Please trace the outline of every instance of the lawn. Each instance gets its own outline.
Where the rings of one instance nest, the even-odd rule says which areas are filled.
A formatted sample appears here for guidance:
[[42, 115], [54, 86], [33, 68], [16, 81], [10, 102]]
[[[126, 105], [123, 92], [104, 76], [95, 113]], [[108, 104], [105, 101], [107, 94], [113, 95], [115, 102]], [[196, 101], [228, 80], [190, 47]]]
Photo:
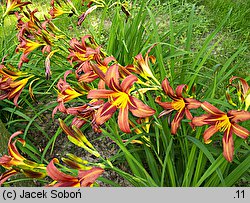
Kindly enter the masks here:
[[214, 187], [249, 186], [250, 178], [249, 134], [250, 118], [250, 90], [249, 86], [250, 74], [249, 42], [250, 34], [250, 1], [215, 0], [152, 0], [122, 1], [106, 0], [84, 1], [78, 0], [32, 1], [28, 2], [13, 0], [9, 0], [2, 4], [0, 34], [2, 62], [0, 68], [0, 182], [2, 186], [85, 186], [186, 187]]

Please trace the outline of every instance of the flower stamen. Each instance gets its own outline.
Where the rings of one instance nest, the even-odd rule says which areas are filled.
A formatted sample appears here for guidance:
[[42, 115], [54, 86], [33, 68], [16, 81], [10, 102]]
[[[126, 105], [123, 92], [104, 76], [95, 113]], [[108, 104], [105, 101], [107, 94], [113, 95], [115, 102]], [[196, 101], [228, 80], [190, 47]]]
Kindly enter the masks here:
[[128, 103], [130, 103], [129, 95], [123, 92], [116, 92], [118, 93], [114, 93], [110, 95], [109, 100], [112, 104], [112, 105], [117, 107], [118, 108], [124, 108], [126, 107]]
[[185, 108], [185, 103], [183, 99], [182, 98], [177, 100], [172, 102], [172, 105], [173, 109], [177, 110], [178, 111], [179, 111]]
[[216, 127], [220, 132], [224, 132], [231, 127], [231, 123], [228, 116], [227, 115], [223, 115], [222, 117], [218, 119], [218, 122], [217, 120], [215, 127], [216, 125]]

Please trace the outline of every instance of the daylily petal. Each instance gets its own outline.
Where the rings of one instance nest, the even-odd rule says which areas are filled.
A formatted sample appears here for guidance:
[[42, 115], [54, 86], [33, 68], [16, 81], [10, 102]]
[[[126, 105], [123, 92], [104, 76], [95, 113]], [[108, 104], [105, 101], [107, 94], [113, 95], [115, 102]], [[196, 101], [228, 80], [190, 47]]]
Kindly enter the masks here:
[[[185, 114], [187, 119], [192, 120], [193, 118], [192, 114], [191, 113], [188, 108], [185, 108]], [[189, 122], [189, 124], [192, 128], [193, 130], [194, 128], [194, 124], [193, 126], [192, 122]]]
[[214, 106], [210, 104], [210, 103], [205, 101], [205, 102], [202, 103], [201, 106], [205, 111], [209, 113], [215, 115], [217, 115], [226, 114]]
[[171, 124], [171, 134], [175, 135], [177, 133], [177, 129], [178, 129], [180, 125], [180, 121], [183, 119], [185, 112], [184, 108], [183, 110], [177, 112]]
[[164, 79], [162, 83], [162, 87], [166, 94], [172, 99], [176, 99], [176, 96], [172, 87], [171, 87], [169, 82], [167, 78], [165, 79]]
[[105, 78], [106, 83], [109, 88], [115, 91], [120, 90], [119, 79], [119, 67], [116, 63], [115, 65], [110, 66], [106, 73]]
[[231, 84], [234, 79], [239, 79], [241, 83], [243, 92], [243, 95], [246, 96], [250, 89], [250, 88], [247, 82], [242, 78], [235, 76], [231, 77], [229, 81]]
[[154, 114], [155, 114], [155, 110], [148, 106], [138, 99], [134, 97], [131, 96], [129, 97], [132, 104], [129, 104], [129, 109], [132, 113], [134, 116], [139, 117], [143, 117], [141, 118], [151, 116]]
[[98, 75], [93, 71], [89, 71], [85, 73], [78, 78], [79, 83], [80, 82], [84, 82], [88, 83], [93, 81], [98, 78]]
[[67, 182], [78, 182], [78, 179], [75, 177], [64, 173], [60, 171], [55, 167], [54, 163], [59, 163], [59, 160], [55, 158], [54, 157], [48, 165], [46, 169], [48, 174], [53, 180]]
[[211, 116], [207, 114], [203, 114], [205, 115], [202, 115], [198, 117], [194, 117], [192, 120], [192, 124], [196, 126], [202, 126], [208, 124], [212, 125], [216, 123], [216, 118], [215, 121], [207, 121], [207, 119], [211, 118]]
[[174, 110], [172, 106], [172, 102], [161, 102], [161, 98], [159, 95], [157, 98], [156, 96], [155, 102], [157, 103], [165, 109], [169, 109], [172, 110], [170, 109]]
[[88, 187], [92, 185], [96, 180], [104, 171], [102, 168], [96, 167], [94, 168], [93, 168], [89, 170], [79, 170], [79, 172], [78, 177], [80, 178], [81, 186], [84, 187]]
[[233, 124], [232, 125], [233, 133], [235, 133], [235, 134], [243, 139], [245, 139], [249, 136], [250, 132], [250, 131], [249, 131], [246, 129], [235, 123]]
[[114, 91], [112, 90], [100, 89], [96, 89], [98, 90], [90, 90], [88, 93], [87, 98], [90, 99], [94, 99], [105, 98], [109, 98], [112, 93], [114, 93]]
[[101, 79], [105, 81], [105, 75], [101, 69], [100, 71], [100, 69], [96, 64], [92, 63], [91, 62], [91, 66], [92, 68], [95, 72], [100, 78]]
[[163, 117], [161, 116], [167, 115], [174, 111], [174, 109], [169, 109], [171, 110], [165, 110], [160, 113], [159, 112], [158, 118]]
[[130, 75], [124, 79], [121, 84], [121, 88], [123, 92], [128, 93], [128, 92], [132, 86], [134, 82], [135, 82], [139, 79], [134, 75]]
[[80, 182], [59, 182], [53, 185], [49, 185], [49, 186], [58, 187], [80, 187]]
[[7, 171], [2, 174], [1, 173], [0, 180], [0, 186], [7, 180], [12, 176], [18, 173], [16, 170], [12, 169], [11, 169]]
[[78, 176], [80, 179], [81, 183], [81, 187], [90, 187], [96, 180], [104, 171], [102, 168], [96, 167], [94, 168], [93, 168], [89, 170], [79, 170], [79, 172]]
[[242, 111], [232, 110], [228, 112], [228, 116], [230, 116], [228, 117], [233, 116], [233, 118], [229, 120], [233, 123], [236, 123], [248, 120], [250, 120], [250, 112], [242, 110], [240, 110]]
[[131, 131], [129, 126], [128, 115], [128, 105], [124, 108], [120, 108], [118, 118], [118, 123], [119, 127], [122, 131], [126, 133], [130, 133]]
[[21, 134], [23, 134], [23, 132], [19, 131], [18, 131], [13, 134], [11, 136], [8, 143], [8, 151], [9, 155], [17, 160], [22, 161], [25, 159], [23, 156], [21, 156], [17, 149], [15, 145], [15, 141], [14, 143], [11, 143], [12, 139], [17, 136]]
[[184, 98], [185, 104], [186, 102], [186, 107], [189, 109], [196, 109], [200, 107], [201, 106], [201, 102], [195, 99], [191, 98]]
[[205, 143], [209, 143], [211, 140], [210, 139], [217, 131], [218, 133], [218, 128], [217, 130], [216, 126], [212, 125], [214, 126], [211, 126], [205, 130], [203, 135], [204, 141]]
[[234, 150], [234, 146], [232, 133], [232, 129], [230, 128], [228, 128], [225, 132], [223, 138], [223, 154], [226, 159], [230, 162], [232, 162], [233, 158]]
[[176, 91], [177, 98], [178, 97], [183, 97], [183, 95], [182, 94], [184, 89], [187, 88], [187, 85], [184, 84], [182, 85], [177, 86]]
[[114, 113], [117, 109], [117, 107], [112, 105], [108, 102], [106, 103], [102, 106], [102, 107], [98, 109], [94, 117], [95, 117], [94, 120], [95, 121], [97, 125], [101, 125], [111, 118]]

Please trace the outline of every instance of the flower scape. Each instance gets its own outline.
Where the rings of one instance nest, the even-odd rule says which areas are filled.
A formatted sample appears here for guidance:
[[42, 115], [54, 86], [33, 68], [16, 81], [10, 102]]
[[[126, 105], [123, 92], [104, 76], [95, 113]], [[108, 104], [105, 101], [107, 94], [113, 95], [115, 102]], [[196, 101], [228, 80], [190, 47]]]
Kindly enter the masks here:
[[[117, 186], [115, 182], [104, 177], [105, 171], [114, 171], [134, 186], [231, 186], [248, 172], [250, 163], [248, 138], [250, 133], [249, 128], [250, 114], [249, 110], [250, 98], [250, 90], [247, 80], [237, 76], [228, 76], [226, 95], [217, 98], [198, 82], [198, 73], [189, 74], [185, 70], [186, 79], [181, 81], [176, 70], [162, 61], [161, 55], [162, 45], [158, 42], [148, 42], [143, 51], [134, 47], [132, 58], [126, 48], [126, 41], [120, 42], [112, 23], [109, 42], [101, 41], [99, 34], [89, 34], [88, 30], [100, 29], [93, 26], [95, 12], [111, 12], [112, 8], [116, 12], [114, 20], [122, 22], [133, 28], [135, 21], [143, 13], [141, 9], [134, 11], [131, 4], [125, 1], [89, 1], [51, 0], [46, 14], [40, 14], [39, 9], [33, 9], [33, 3], [14, 0], [6, 0], [2, 17], [2, 29], [7, 18], [12, 17], [16, 20], [16, 45], [13, 56], [5, 55], [0, 66], [0, 84], [1, 120], [8, 122], [10, 136], [6, 147], [8, 151], [5, 155], [1, 150], [0, 164], [1, 168], [0, 185], [7, 186], [13, 182], [18, 182], [19, 177], [38, 181], [42, 187], [97, 187], [102, 182]], [[49, 147], [53, 156], [53, 144], [66, 135], [68, 143], [86, 152], [82, 154], [67, 153], [51, 157], [48, 152]], [[106, 157], [92, 143], [88, 136], [89, 132], [94, 133], [96, 139], [107, 137], [117, 149], [117, 154]], [[35, 121], [43, 118], [42, 114], [46, 111], [50, 118], [49, 126], [58, 121], [59, 125], [54, 133], [50, 135]], [[59, 22], [63, 20], [70, 23], [68, 28], [73, 30], [73, 36], [68, 35]], [[34, 136], [40, 130], [37, 136], [43, 136], [47, 143], [41, 149]], [[129, 39], [134, 32], [134, 43], [138, 43], [134, 29], [127, 33]], [[86, 153], [92, 155], [92, 162], [84, 159]], [[104, 18], [99, 21], [101, 30]], [[126, 165], [125, 169], [120, 168], [121, 163]], [[24, 124], [14, 125], [19, 121]], [[6, 118], [18, 119], [11, 121]], [[126, 25], [120, 29], [127, 29]], [[138, 29], [142, 29], [138, 23]], [[27, 111], [31, 108], [32, 112]]]

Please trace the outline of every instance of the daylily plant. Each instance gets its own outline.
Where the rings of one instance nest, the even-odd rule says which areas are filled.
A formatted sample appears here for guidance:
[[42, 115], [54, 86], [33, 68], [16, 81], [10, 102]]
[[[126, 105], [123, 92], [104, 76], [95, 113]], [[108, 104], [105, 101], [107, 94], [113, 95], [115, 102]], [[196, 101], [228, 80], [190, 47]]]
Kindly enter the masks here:
[[226, 113], [223, 112], [209, 103], [205, 101], [201, 105], [202, 108], [208, 113], [198, 117], [194, 117], [192, 120], [192, 124], [196, 126], [210, 125], [211, 126], [207, 129], [206, 129], [203, 135], [203, 136], [205, 143], [209, 143], [211, 142], [210, 138], [217, 132], [222, 132], [224, 133], [223, 138], [223, 154], [226, 159], [230, 162], [233, 160], [234, 148], [233, 134], [235, 134], [239, 137], [243, 139], [245, 139], [249, 136], [250, 132], [246, 129], [237, 124], [239, 122], [245, 121], [250, 119], [250, 112], [245, 111], [243, 110], [239, 111], [235, 110], [231, 110]]
[[[186, 116], [187, 119], [192, 120], [193, 117], [190, 111], [190, 109], [196, 109], [200, 107], [201, 103], [195, 99], [191, 98], [185, 98], [183, 95], [183, 91], [188, 87], [185, 85], [181, 85], [177, 86], [175, 94], [174, 91], [169, 82], [168, 79], [164, 79], [162, 83], [162, 87], [167, 96], [168, 96], [173, 100], [170, 102], [163, 102], [161, 101], [161, 97], [157, 97], [155, 100], [158, 104], [164, 108], [165, 110], [160, 113], [159, 117], [170, 114], [174, 111], [177, 111], [172, 122], [171, 123], [171, 132], [174, 136], [176, 134], [178, 129], [180, 125], [181, 120]], [[194, 128], [193, 124], [189, 123], [192, 128]]]
[[120, 83], [119, 66], [115, 64], [108, 69], [106, 73], [104, 78], [105, 82], [109, 89], [104, 89], [90, 90], [86, 98], [93, 98], [98, 99], [103, 98], [108, 100], [102, 107], [98, 109], [95, 115], [93, 122], [99, 126], [106, 122], [106, 121], [110, 119], [117, 109], [119, 109], [118, 121], [118, 125], [120, 129], [124, 132], [129, 133], [131, 132], [129, 125], [129, 121], [128, 117], [129, 111], [135, 116], [140, 118], [144, 118], [150, 116], [152, 116], [156, 111], [150, 107], [146, 105], [141, 101], [133, 96], [130, 95], [131, 90], [133, 84], [139, 79], [134, 75], [130, 75], [127, 77]]
[[[29, 62], [28, 55], [35, 50], [40, 48], [43, 54], [45, 53], [49, 53], [52, 51], [52, 47], [55, 46], [55, 42], [62, 38], [64, 38], [64, 35], [57, 34], [61, 31], [51, 22], [51, 20], [46, 17], [44, 21], [38, 19], [35, 15], [38, 11], [39, 10], [35, 9], [31, 12], [27, 7], [27, 12], [23, 12], [25, 16], [22, 15], [18, 13], [16, 13], [16, 18], [17, 16], [18, 22], [17, 27], [19, 31], [18, 34], [18, 38], [19, 44], [16, 49], [16, 52], [20, 52], [19, 51], [23, 52], [18, 67], [21, 68], [23, 63], [25, 63]], [[24, 16], [28, 19], [27, 21], [22, 19]]]

